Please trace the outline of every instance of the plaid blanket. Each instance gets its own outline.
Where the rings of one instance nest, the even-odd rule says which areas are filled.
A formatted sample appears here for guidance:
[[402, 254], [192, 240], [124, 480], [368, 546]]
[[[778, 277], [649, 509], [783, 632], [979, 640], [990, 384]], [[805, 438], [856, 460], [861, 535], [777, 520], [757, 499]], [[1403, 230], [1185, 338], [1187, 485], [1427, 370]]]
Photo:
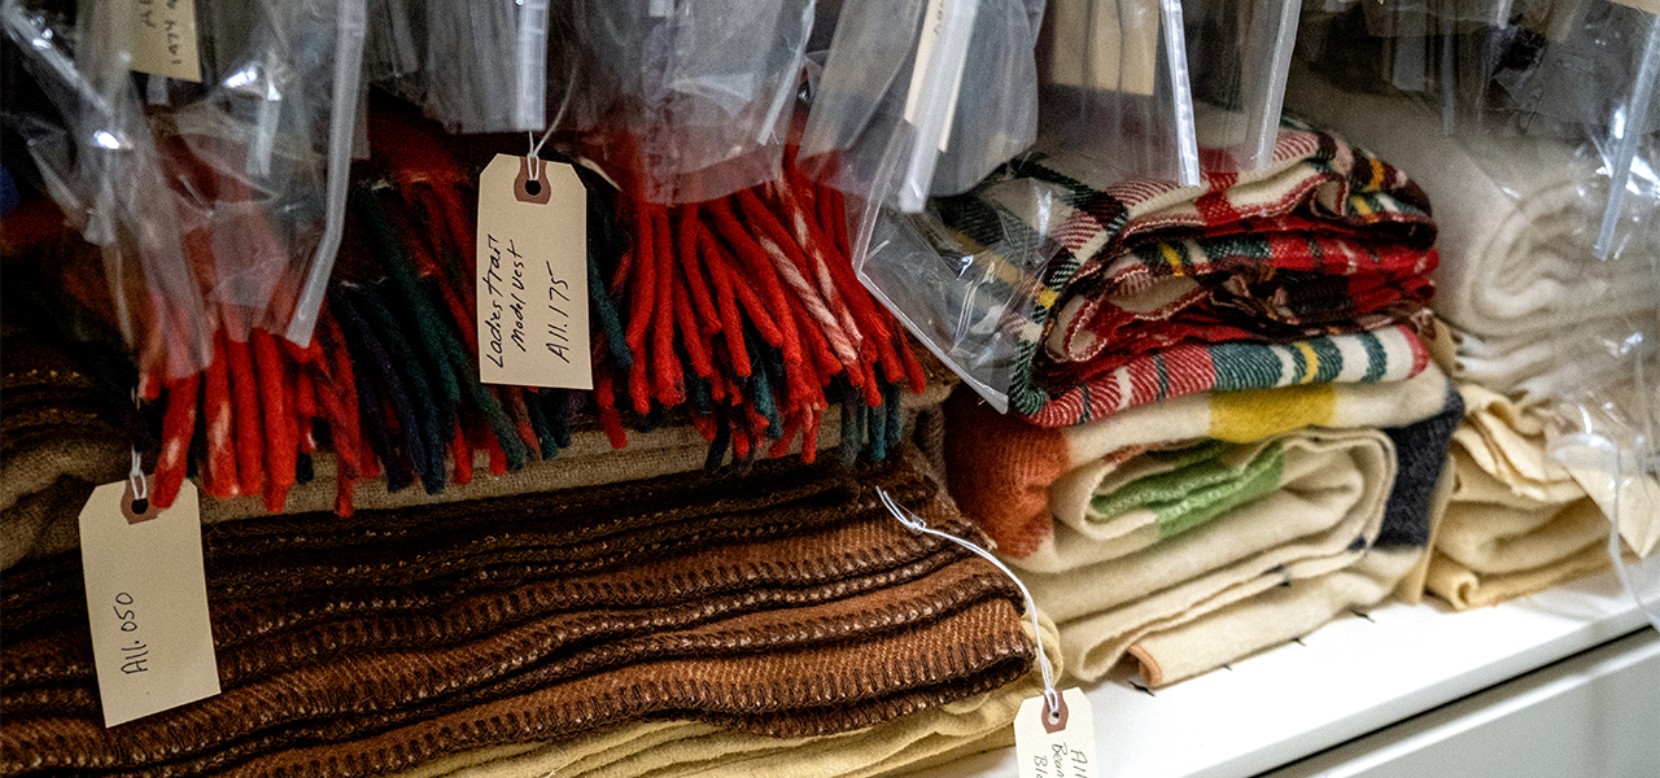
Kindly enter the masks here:
[[[1225, 356], [1267, 360], [1266, 343], [1299, 351], [1330, 346], [1335, 338], [1388, 327], [1405, 321], [1431, 298], [1435, 230], [1424, 193], [1396, 168], [1328, 134], [1290, 127], [1279, 134], [1273, 166], [1255, 173], [1213, 173], [1200, 188], [1147, 180], [1103, 185], [1088, 180], [1086, 164], [1063, 157], [1030, 156], [1012, 162], [973, 193], [938, 203], [941, 219], [1007, 294], [984, 294], [980, 327], [996, 326], [1018, 344], [1008, 391], [1011, 408], [1045, 426], [1066, 426], [1174, 394], [1137, 392], [1129, 402], [1099, 402], [1129, 375], [1158, 373], [1203, 353], [1209, 366], [1187, 370], [1180, 381], [1191, 389], [1261, 387], [1285, 384], [1285, 373], [1255, 373], [1243, 383], [1229, 383]], [[1368, 363], [1363, 369], [1350, 365], [1318, 380], [1382, 380], [1398, 366]], [[1421, 345], [1414, 345], [1411, 372], [1422, 368]], [[1242, 350], [1215, 352], [1224, 343]]]

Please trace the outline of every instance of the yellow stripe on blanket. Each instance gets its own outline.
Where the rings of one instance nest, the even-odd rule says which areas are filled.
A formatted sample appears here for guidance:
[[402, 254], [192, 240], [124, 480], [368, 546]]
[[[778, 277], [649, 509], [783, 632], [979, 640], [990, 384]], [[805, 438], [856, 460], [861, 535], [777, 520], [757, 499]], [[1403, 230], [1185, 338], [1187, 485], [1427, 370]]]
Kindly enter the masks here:
[[1008, 285], [1017, 289], [1028, 287], [1039, 287], [1034, 291], [1037, 305], [1046, 310], [1052, 308], [1058, 298], [1059, 292], [1041, 285], [1041, 281], [1023, 272], [1013, 265], [990, 253], [983, 252], [976, 255], [975, 260], [986, 262], [997, 279]]
[[1320, 365], [1319, 356], [1309, 344], [1299, 340], [1293, 344], [1304, 359], [1305, 372], [1299, 381], [1300, 384], [1312, 384], [1318, 376]]
[[1169, 243], [1160, 243], [1160, 249], [1163, 257], [1172, 270], [1173, 275], [1178, 276], [1182, 276], [1186, 275], [1183, 266], [1181, 256], [1177, 249]]
[[1309, 426], [1332, 426], [1336, 419], [1337, 392], [1332, 383], [1230, 392], [1215, 392], [1210, 399], [1209, 438], [1231, 442], [1250, 442]]

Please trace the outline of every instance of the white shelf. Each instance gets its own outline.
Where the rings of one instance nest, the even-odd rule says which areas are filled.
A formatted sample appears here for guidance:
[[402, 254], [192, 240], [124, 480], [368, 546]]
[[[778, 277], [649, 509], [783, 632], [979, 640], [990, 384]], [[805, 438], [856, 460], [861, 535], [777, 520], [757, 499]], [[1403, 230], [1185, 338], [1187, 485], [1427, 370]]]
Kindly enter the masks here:
[[[1201, 776], [1212, 778], [1253, 775], [1291, 762], [1632, 632], [1646, 622], [1612, 573], [1495, 607], [1455, 614], [1432, 598], [1417, 607], [1391, 603], [1362, 616], [1343, 617], [1301, 640], [1150, 694], [1124, 681], [1109, 681], [1086, 691], [1093, 704], [1103, 776]], [[916, 778], [1016, 777], [1013, 749], [985, 754], [915, 774]]]

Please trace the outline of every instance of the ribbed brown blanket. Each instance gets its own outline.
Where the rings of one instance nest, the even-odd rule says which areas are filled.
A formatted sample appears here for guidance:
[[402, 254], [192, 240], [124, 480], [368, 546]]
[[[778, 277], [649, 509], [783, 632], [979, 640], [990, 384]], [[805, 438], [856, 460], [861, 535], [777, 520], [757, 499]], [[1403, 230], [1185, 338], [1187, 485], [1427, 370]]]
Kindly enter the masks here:
[[217, 524], [204, 534], [223, 695], [109, 730], [101, 728], [73, 557], [36, 560], [8, 573], [4, 596], [6, 643], [0, 650], [1, 772], [12, 776], [62, 770], [103, 774], [181, 775], [227, 770], [242, 774], [345, 775], [401, 770], [456, 750], [571, 736], [646, 718], [695, 719], [766, 735], [799, 736], [860, 728], [1012, 682], [1026, 671], [1034, 650], [1020, 623], [1017, 591], [989, 565], [897, 524], [874, 500], [877, 485], [955, 533], [973, 532], [916, 466], [913, 459], [850, 473], [770, 463], [742, 476], [676, 475], [640, 483], [395, 512], [363, 512], [350, 520], [316, 514]]

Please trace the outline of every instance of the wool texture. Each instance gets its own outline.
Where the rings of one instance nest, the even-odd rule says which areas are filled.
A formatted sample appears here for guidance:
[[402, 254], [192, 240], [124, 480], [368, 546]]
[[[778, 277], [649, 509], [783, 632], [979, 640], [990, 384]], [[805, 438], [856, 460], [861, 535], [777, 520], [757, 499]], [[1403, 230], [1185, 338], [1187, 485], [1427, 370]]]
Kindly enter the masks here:
[[1460, 386], [1470, 410], [1453, 437], [1453, 466], [1457, 482], [1441, 528], [1436, 537], [1427, 585], [1430, 591], [1459, 610], [1480, 607], [1531, 594], [1561, 582], [1607, 570], [1610, 563], [1606, 548], [1610, 526], [1599, 506], [1565, 468], [1551, 459], [1546, 451], [1547, 411], [1536, 402], [1517, 402], [1476, 384]]
[[1091, 502], [1113, 472], [1148, 448], [1166, 448], [1204, 439], [1247, 444], [1308, 427], [1346, 428], [1399, 426], [1440, 414], [1446, 403], [1450, 384], [1438, 368], [1430, 365], [1405, 382], [1365, 384], [1319, 384], [1234, 392], [1214, 391], [1138, 407], [1102, 420], [1060, 429], [1045, 429], [996, 413], [960, 390], [948, 404], [946, 448], [951, 489], [964, 511], [996, 541], [999, 551], [1015, 565], [1032, 569], [1046, 569], [1038, 550], [1050, 543], [1056, 520], [1078, 529], [1093, 526], [1085, 520]]
[[903, 528], [875, 499], [880, 486], [946, 532], [974, 537], [974, 531], [919, 468], [916, 452], [852, 473], [832, 464], [760, 463], [747, 475], [689, 473], [636, 482], [410, 510], [366, 511], [346, 523], [325, 512], [212, 524], [203, 539], [223, 694], [111, 730], [101, 727], [82, 599], [77, 596], [78, 554], [27, 561], [10, 574], [0, 608], [8, 640], [0, 650], [1, 759], [7, 775], [66, 769], [102, 774], [364, 774], [402, 770], [462, 750], [577, 737], [660, 716], [694, 720], [761, 737], [811, 737], [853, 731], [1002, 687], [1030, 673], [1033, 646], [1021, 619], [1019, 594], [1007, 577], [956, 546]]
[[0, 569], [6, 569], [34, 552], [42, 542], [63, 534], [56, 525], [66, 521], [73, 526], [82, 506], [95, 486], [125, 478], [131, 463], [129, 444], [135, 442], [112, 418], [92, 377], [67, 355], [66, 349], [23, 331], [8, 331], [5, 335], [4, 367], [0, 372]]
[[[1035, 666], [1024, 678], [993, 691], [933, 707], [864, 729], [830, 735], [787, 738], [760, 737], [693, 721], [652, 721], [572, 740], [522, 744], [463, 753], [402, 774], [397, 778], [540, 778], [549, 774], [589, 778], [688, 775], [749, 776], [788, 776], [792, 778], [851, 778], [891, 774], [1012, 744], [1012, 720], [1022, 701], [1042, 693], [1042, 679]], [[1058, 635], [1050, 621], [1042, 618], [1043, 643], [1051, 662], [1059, 669]]]
[[[1323, 362], [1337, 347], [1329, 337], [1390, 328], [1415, 319], [1434, 290], [1427, 277], [1437, 264], [1427, 198], [1400, 170], [1333, 136], [1295, 127], [1280, 131], [1271, 166], [1252, 173], [1214, 173], [1198, 188], [1148, 180], [1097, 185], [1086, 164], [1063, 157], [1028, 156], [1010, 163], [967, 196], [943, 199], [939, 207], [945, 225], [992, 277], [1009, 287], [1007, 295], [978, 295], [989, 302], [1016, 299], [1016, 310], [973, 311], [983, 325], [1018, 334], [1008, 395], [1011, 409], [1045, 427], [1067, 426], [1109, 415], [1129, 407], [1210, 388], [1245, 389], [1315, 380], [1390, 380], [1348, 360], [1340, 367]], [[1415, 349], [1413, 358], [1393, 366], [1409, 375], [1422, 367], [1422, 354]], [[1041, 267], [1041, 278], [1020, 269]], [[1264, 347], [1286, 343], [1286, 352]]]
[[[1538, 134], [1486, 133], [1446, 134], [1441, 111], [1410, 96], [1344, 92], [1301, 63], [1294, 65], [1286, 96], [1286, 109], [1368, 146], [1400, 166], [1436, 196], [1441, 262], [1432, 275], [1438, 289], [1435, 311], [1461, 333], [1457, 379], [1480, 384], [1501, 393], [1524, 391], [1541, 397], [1605, 383], [1607, 370], [1630, 369], [1616, 360], [1597, 360], [1584, 345], [1599, 341], [1618, 342], [1631, 332], [1631, 316], [1652, 316], [1653, 303], [1647, 263], [1626, 261], [1589, 263], [1596, 231], [1586, 229], [1600, 218], [1601, 202], [1583, 196], [1584, 181], [1595, 177], [1596, 155], [1579, 155], [1576, 142]], [[1637, 257], [1657, 247], [1634, 245], [1626, 251]]]
[[[287, 509], [289, 495], [314, 475], [313, 456], [322, 445], [334, 459], [335, 511], [350, 514], [358, 481], [383, 475], [389, 493], [417, 485], [429, 496], [471, 482], [480, 457], [495, 476], [559, 454], [573, 425], [595, 421], [617, 449], [628, 444], [628, 427], [648, 432], [673, 415], [687, 418], [704, 437], [710, 468], [795, 453], [811, 462], [821, 450], [827, 414], [842, 417], [838, 455], [844, 465], [885, 458], [900, 448], [900, 395], [924, 392], [928, 375], [898, 323], [858, 282], [847, 255], [840, 194], [808, 181], [789, 164], [778, 179], [711, 202], [668, 207], [613, 189], [602, 177], [577, 166], [588, 193], [588, 307], [595, 371], [594, 392], [483, 385], [479, 379], [473, 284], [475, 259], [471, 207], [477, 171], [454, 158], [434, 126], [398, 111], [373, 111], [371, 134], [397, 136], [399, 143], [379, 145], [350, 192], [345, 239], [312, 342], [301, 347], [282, 340], [256, 315], [226, 306], [211, 317], [201, 373], [158, 373], [147, 378], [165, 410], [153, 500], [166, 508], [189, 472], [199, 472], [205, 492], [216, 499], [257, 496], [268, 513]], [[188, 247], [211, 266], [213, 242], [199, 235]]]
[[[1125, 444], [1064, 473], [1048, 494], [1056, 520], [1029, 555], [1007, 559], [1020, 568], [1040, 607], [1059, 623], [1069, 672], [1085, 682], [1099, 679], [1140, 645], [1148, 684], [1173, 682], [1298, 635], [1353, 607], [1368, 607], [1390, 594], [1420, 586], [1414, 577], [1448, 493], [1444, 473], [1450, 436], [1463, 412], [1462, 401], [1438, 369], [1431, 367], [1409, 382], [1355, 387], [1342, 402], [1328, 385], [1324, 401], [1281, 402], [1209, 403], [1215, 417], [1168, 402], [1100, 422], [1096, 440]], [[1160, 644], [1157, 637], [1173, 629], [1190, 636]], [[1285, 586], [1299, 593], [1258, 600], [1265, 593]], [[1288, 611], [1278, 620], [1268, 602], [1283, 600]], [[1206, 440], [1207, 427], [1228, 432]], [[1307, 426], [1316, 413], [1324, 424]]]

